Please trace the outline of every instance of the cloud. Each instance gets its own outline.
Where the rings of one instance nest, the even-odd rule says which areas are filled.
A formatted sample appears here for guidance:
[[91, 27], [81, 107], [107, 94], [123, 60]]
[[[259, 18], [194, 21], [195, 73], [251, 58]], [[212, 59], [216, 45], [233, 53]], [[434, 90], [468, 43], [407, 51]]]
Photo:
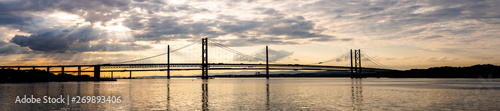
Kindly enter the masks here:
[[11, 12], [8, 12], [0, 11], [0, 25], [20, 25], [25, 24], [25, 20], [29, 20], [31, 19], [30, 17], [26, 17], [21, 15], [15, 14]]
[[434, 36], [429, 36], [421, 38], [422, 39], [426, 40], [429, 39], [434, 39], [443, 37], [445, 36], [439, 35], [432, 35]]
[[6, 43], [2, 41], [0, 41], [0, 55], [9, 54], [24, 54], [29, 52], [30, 51], [26, 48], [23, 48], [14, 44]]
[[432, 57], [434, 58], [429, 58], [428, 61], [433, 62], [445, 62], [456, 61], [460, 59], [458, 58], [451, 58], [444, 56], [438, 58]]
[[[261, 50], [259, 51], [254, 53], [247, 56], [239, 55], [235, 55], [233, 59], [233, 61], [242, 61], [253, 62], [257, 62], [262, 61], [260, 62], [265, 62], [266, 58], [266, 54], [265, 50]], [[269, 49], [268, 52], [269, 53], [268, 56], [269, 62], [275, 62], [279, 60], [287, 57], [292, 55], [294, 53], [290, 51], [280, 50], [275, 50]]]
[[[282, 42], [288, 40], [313, 38], [314, 40], [333, 41], [338, 40], [334, 36], [321, 34], [322, 30], [316, 29], [313, 21], [307, 20], [302, 16], [294, 16], [286, 17], [277, 10], [270, 8], [255, 8], [256, 12], [254, 14], [266, 16], [260, 19], [245, 20], [239, 19], [235, 16], [223, 14], [217, 14], [217, 19], [208, 19], [201, 21], [193, 21], [184, 17], [173, 16], [151, 17], [144, 17], [140, 14], [131, 16], [124, 21], [124, 25], [133, 30], [135, 38], [142, 40], [154, 41], [163, 40], [190, 39], [198, 39], [202, 37], [217, 38], [228, 36], [235, 36], [237, 39], [249, 42], [254, 42], [251, 44], [261, 44], [276, 43], [272, 41], [280, 41], [285, 44], [291, 43], [293, 42]], [[227, 43], [233, 46], [239, 44], [239, 46], [252, 45], [250, 44], [242, 44], [238, 41], [226, 40], [229, 42], [238, 42], [236, 43]], [[265, 39], [270, 38], [274, 40], [257, 40], [260, 39]]]
[[[33, 51], [50, 52], [62, 53], [70, 51], [80, 52], [97, 51], [119, 51], [147, 49], [152, 48], [149, 46], [139, 45], [134, 43], [124, 44], [104, 44], [107, 40], [106, 33], [98, 29], [94, 29], [93, 27], [89, 26], [85, 26], [70, 30], [66, 29], [55, 30], [51, 30], [37, 34], [28, 35], [17, 35], [9, 41], [22, 47], [27, 47]], [[96, 43], [90, 43], [93, 41], [100, 41]], [[128, 46], [133, 48], [125, 48]]]

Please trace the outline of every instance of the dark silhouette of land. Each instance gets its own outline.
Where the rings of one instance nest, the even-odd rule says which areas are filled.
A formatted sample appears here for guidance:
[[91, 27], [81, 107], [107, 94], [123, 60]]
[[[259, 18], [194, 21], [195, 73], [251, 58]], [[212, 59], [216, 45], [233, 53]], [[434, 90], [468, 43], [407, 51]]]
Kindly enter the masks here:
[[396, 78], [473, 78], [484, 77], [499, 78], [500, 76], [500, 66], [496, 66], [491, 64], [484, 64], [482, 65], [475, 65], [467, 67], [454, 67], [448, 66], [438, 67], [434, 67], [426, 69], [414, 69], [403, 71], [386, 73], [385, 75], [389, 77]]
[[[61, 74], [55, 75], [55, 74], [40, 70], [22, 70], [4, 69], [0, 69], [0, 83], [18, 83], [39, 82], [57, 82], [78, 81], [94, 81], [93, 77], [91, 77], [87, 75], [76, 76], [68, 74]], [[116, 79], [103, 79], [105, 78], [98, 80], [99, 81], [116, 81]]]
[[[489, 77], [494, 78], [500, 78], [500, 66], [497, 66], [489, 64], [484, 64], [482, 65], [475, 65], [467, 67], [454, 67], [448, 66], [438, 67], [434, 67], [426, 69], [414, 69], [402, 71], [375, 72], [362, 72], [361, 77], [378, 77], [401, 78], [476, 78], [481, 77], [485, 78]], [[350, 74], [336, 74], [324, 72], [319, 72], [321, 73], [316, 73], [288, 75], [276, 75], [274, 76], [293, 77], [350, 77]]]

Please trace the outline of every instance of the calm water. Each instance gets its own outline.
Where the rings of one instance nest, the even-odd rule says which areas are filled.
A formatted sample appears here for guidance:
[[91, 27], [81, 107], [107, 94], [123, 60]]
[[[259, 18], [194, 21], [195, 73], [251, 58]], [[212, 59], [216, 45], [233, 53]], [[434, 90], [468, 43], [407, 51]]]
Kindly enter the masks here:
[[[383, 78], [379, 79], [371, 78], [359, 80], [346, 78], [273, 78], [269, 80], [258, 78], [217, 78], [204, 81], [199, 79], [149, 79], [119, 80], [115, 82], [60, 82], [13, 84], [0, 84], [0, 110], [4, 111], [11, 110], [496, 110], [500, 109], [500, 79], [479, 78], [469, 79], [393, 79]], [[35, 97], [52, 96], [52, 97], [61, 95], [65, 96], [121, 96], [123, 103], [116, 103], [58, 104], [14, 104], [16, 96], [33, 95]]]

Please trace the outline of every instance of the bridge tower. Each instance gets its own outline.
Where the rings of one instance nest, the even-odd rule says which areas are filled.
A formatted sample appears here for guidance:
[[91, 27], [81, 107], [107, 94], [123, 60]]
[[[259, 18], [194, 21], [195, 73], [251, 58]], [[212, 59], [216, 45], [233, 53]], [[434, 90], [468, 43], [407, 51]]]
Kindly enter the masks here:
[[[353, 53], [351, 48], [350, 52], [351, 62], [351, 69], [350, 67], [351, 73], [351, 78], [361, 78], [361, 69], [362, 71], [361, 62], [361, 54], [360, 49], [356, 50], [355, 48], [354, 53], [354, 59], [353, 58]], [[354, 61], [354, 62], [353, 64], [353, 59]]]
[[168, 44], [167, 50], [168, 48], [167, 52], [168, 50], [167, 55], [167, 79], [170, 79], [170, 48]]
[[94, 68], [94, 79], [95, 81], [99, 81], [100, 79], [100, 65], [95, 65]]
[[202, 38], [202, 79], [208, 79], [208, 38]]
[[268, 62], [269, 64], [268, 59], [268, 46], [266, 46], [266, 79], [269, 79], [269, 65]]

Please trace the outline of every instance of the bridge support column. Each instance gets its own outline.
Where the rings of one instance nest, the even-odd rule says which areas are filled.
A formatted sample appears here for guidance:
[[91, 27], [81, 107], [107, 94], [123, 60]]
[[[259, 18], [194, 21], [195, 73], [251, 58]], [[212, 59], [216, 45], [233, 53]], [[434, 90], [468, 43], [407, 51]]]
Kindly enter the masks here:
[[78, 76], [81, 76], [81, 66], [78, 66]]
[[94, 81], [99, 81], [100, 79], [100, 65], [95, 65], [94, 68], [94, 79], [93, 77]]
[[113, 72], [111, 72], [111, 79], [113, 79]]
[[33, 67], [32, 70], [35, 70], [35, 67]]
[[20, 67], [18, 67], [18, 70], [20, 70]]
[[61, 67], [61, 73], [59, 74], [64, 74], [64, 67]]
[[167, 79], [170, 79], [170, 48], [168, 44], [167, 50], [168, 48], [167, 53]]
[[268, 46], [266, 46], [266, 79], [269, 79], [269, 70], [268, 57]]
[[[352, 53], [352, 48], [351, 51], [351, 78], [361, 78], [361, 69], [362, 71], [361, 64], [361, 54], [360, 49], [356, 50], [354, 50], [354, 59], [352, 58], [353, 54]], [[354, 64], [353, 63], [352, 61], [354, 60]], [[354, 67], [352, 66], [354, 65]]]
[[353, 61], [353, 53], [351, 48], [350, 51], [350, 68], [351, 76], [350, 74], [352, 80], [353, 77], [354, 79], [354, 74]]
[[132, 73], [132, 71], [130, 71], [129, 74], [129, 79], [131, 79]]
[[46, 72], [50, 74], [50, 67], [47, 67], [46, 71], [48, 71]]
[[200, 78], [204, 79], [208, 79], [208, 41], [207, 41], [208, 39], [207, 38], [203, 38], [202, 41], [202, 77]]

